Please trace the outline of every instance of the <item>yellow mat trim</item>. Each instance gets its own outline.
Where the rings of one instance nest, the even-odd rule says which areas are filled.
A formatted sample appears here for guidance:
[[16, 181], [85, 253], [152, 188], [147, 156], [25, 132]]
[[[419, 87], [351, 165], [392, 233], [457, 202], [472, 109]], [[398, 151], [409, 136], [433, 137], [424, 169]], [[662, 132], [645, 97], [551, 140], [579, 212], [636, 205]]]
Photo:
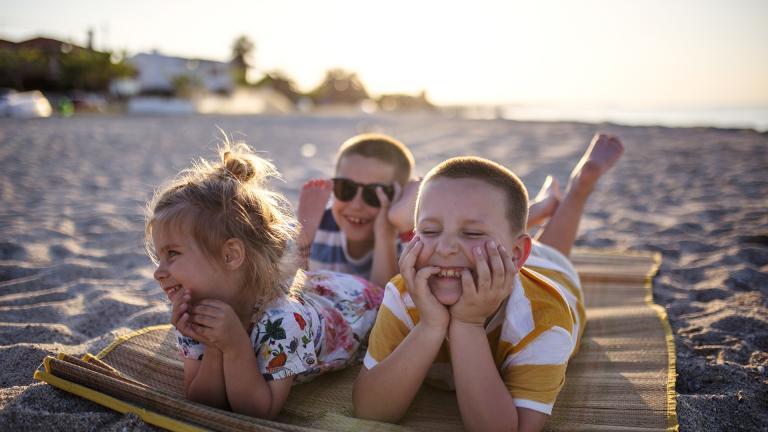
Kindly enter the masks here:
[[[118, 337], [108, 346], [101, 351], [95, 356], [97, 359], [101, 359], [114, 349], [116, 347], [120, 345], [124, 342], [139, 335], [150, 332], [154, 330], [168, 329], [174, 326], [170, 324], [162, 324], [158, 325], [145, 327], [140, 329], [123, 335]], [[88, 361], [87, 356], [94, 357], [88, 353], [81, 358], [85, 361]]]
[[178, 420], [174, 419], [123, 401], [87, 387], [62, 379], [51, 374], [49, 364], [51, 357], [46, 357], [44, 361], [44, 370], [37, 370], [34, 374], [34, 379], [42, 381], [68, 392], [79, 396], [124, 414], [127, 413], [133, 413], [140, 417], [143, 421], [165, 429], [180, 432], [204, 432], [209, 430]]
[[646, 290], [645, 301], [648, 306], [656, 312], [660, 320], [664, 330], [667, 348], [668, 362], [667, 385], [667, 422], [669, 430], [675, 431], [679, 431], [679, 426], [676, 413], [676, 353], [673, 333], [665, 308], [653, 301], [653, 279], [659, 270], [661, 262], [661, 254], [657, 252], [653, 254], [654, 262], [653, 266], [649, 271], [644, 284]]

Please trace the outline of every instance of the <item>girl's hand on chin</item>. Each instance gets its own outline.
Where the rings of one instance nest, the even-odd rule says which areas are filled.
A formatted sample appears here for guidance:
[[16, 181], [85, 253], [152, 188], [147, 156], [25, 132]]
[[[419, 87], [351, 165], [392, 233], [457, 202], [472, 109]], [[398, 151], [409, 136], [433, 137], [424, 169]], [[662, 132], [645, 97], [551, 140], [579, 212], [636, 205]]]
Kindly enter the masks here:
[[188, 310], [191, 303], [191, 297], [188, 291], [185, 288], [171, 292], [168, 297], [172, 304], [171, 320], [171, 324], [177, 328], [184, 336], [190, 336], [184, 333], [184, 329], [179, 326], [179, 322], [181, 318]]
[[184, 315], [182, 319], [186, 318], [182, 324], [186, 325], [186, 329], [191, 332], [190, 336], [203, 343], [217, 348], [223, 352], [231, 350], [239, 345], [244, 341], [250, 346], [250, 340], [239, 318], [230, 305], [220, 300], [204, 299], [191, 308], [190, 313]]

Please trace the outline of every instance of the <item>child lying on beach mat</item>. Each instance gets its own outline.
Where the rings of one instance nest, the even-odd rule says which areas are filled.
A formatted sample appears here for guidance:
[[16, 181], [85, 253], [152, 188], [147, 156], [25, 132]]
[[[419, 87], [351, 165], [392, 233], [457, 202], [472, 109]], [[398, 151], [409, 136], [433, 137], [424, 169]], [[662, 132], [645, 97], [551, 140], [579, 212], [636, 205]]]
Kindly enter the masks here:
[[151, 200], [145, 232], [147, 251], [158, 266], [153, 275], [172, 302], [172, 323], [175, 327], [179, 351], [184, 360], [184, 385], [186, 396], [193, 401], [261, 418], [274, 418], [283, 406], [294, 382], [310, 379], [325, 372], [342, 368], [360, 359], [355, 356], [374, 322], [383, 289], [356, 276], [326, 271], [306, 273], [299, 269], [291, 247], [297, 225], [283, 196], [264, 187], [265, 180], [277, 174], [270, 163], [258, 157], [245, 145], [225, 143], [219, 162], [202, 161], [183, 171]]
[[526, 232], [528, 199], [525, 187], [515, 174], [494, 162], [475, 157], [451, 158], [429, 171], [419, 189], [415, 215], [416, 235], [400, 256], [400, 274], [386, 285], [383, 303], [370, 336], [368, 351], [353, 390], [356, 416], [395, 423], [403, 417], [424, 381], [455, 390], [462, 421], [467, 430], [542, 430], [563, 385], [567, 363], [577, 350], [586, 319], [579, 278], [569, 258], [586, 201], [599, 178], [614, 165], [624, 151], [621, 142], [613, 136], [596, 135], [572, 175], [565, 194], [535, 242]]

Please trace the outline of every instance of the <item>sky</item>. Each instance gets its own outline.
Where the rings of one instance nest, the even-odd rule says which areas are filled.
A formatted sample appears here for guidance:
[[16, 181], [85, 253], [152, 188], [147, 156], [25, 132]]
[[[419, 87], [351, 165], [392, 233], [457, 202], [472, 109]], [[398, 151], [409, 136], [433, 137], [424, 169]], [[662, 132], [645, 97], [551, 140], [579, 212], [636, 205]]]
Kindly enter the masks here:
[[303, 91], [318, 85], [329, 68], [340, 67], [357, 73], [371, 94], [427, 92], [431, 100], [439, 104], [542, 103], [632, 106], [768, 106], [768, 2], [764, 0], [540, 0], [535, 2], [474, 0], [470, 1], [389, 0], [385, 2], [341, 0], [230, 1], [80, 0], [73, 2], [46, 0], [0, 1], [0, 38], [18, 41], [37, 36], [53, 37], [85, 46], [88, 28], [94, 31], [96, 49], [124, 51], [129, 55], [156, 50], [168, 55], [229, 61], [233, 42], [240, 35], [248, 36], [256, 45], [254, 60], [256, 72], [279, 70], [292, 77]]

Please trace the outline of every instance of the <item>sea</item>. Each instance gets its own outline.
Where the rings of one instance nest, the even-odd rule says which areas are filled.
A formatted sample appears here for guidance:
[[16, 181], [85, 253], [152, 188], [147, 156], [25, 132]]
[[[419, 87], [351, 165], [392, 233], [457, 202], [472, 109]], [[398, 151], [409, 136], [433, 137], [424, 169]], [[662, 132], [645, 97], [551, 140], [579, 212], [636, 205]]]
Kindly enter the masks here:
[[462, 117], [471, 118], [500, 118], [524, 121], [568, 121], [594, 123], [611, 123], [632, 126], [702, 127], [733, 128], [753, 129], [759, 132], [768, 132], [768, 106], [720, 107], [655, 107], [631, 108], [612, 106], [575, 106], [507, 104], [505, 105], [488, 105], [466, 106], [457, 109]]

